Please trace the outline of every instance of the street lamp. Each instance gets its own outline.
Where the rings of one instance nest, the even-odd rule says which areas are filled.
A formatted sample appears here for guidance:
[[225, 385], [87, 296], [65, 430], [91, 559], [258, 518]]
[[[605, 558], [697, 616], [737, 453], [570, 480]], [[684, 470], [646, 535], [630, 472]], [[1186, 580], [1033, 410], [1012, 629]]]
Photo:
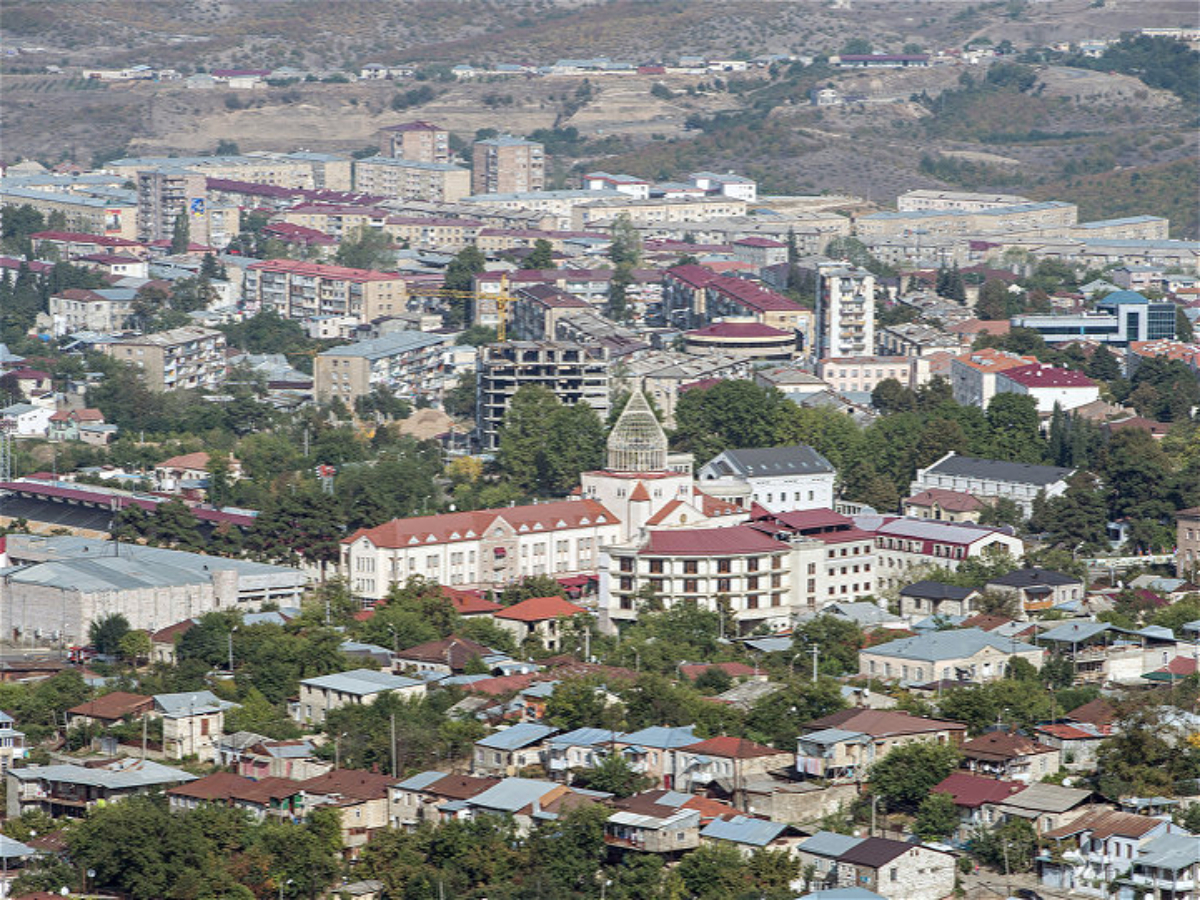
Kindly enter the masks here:
[[233, 638], [233, 633], [238, 630], [238, 626], [234, 625], [228, 633], [228, 669], [231, 677], [234, 671]]

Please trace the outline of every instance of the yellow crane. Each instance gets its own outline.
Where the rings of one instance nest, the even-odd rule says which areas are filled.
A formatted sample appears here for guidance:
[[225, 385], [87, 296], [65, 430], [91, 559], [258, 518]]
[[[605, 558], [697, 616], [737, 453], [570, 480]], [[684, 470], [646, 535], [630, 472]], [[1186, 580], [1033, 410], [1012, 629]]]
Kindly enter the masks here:
[[507, 327], [507, 310], [510, 303], [517, 302], [517, 299], [508, 293], [508, 274], [502, 274], [498, 294], [484, 294], [478, 291], [459, 291], [442, 288], [424, 288], [418, 287], [408, 290], [409, 295], [415, 297], [425, 297], [472, 300], [476, 304], [484, 300], [495, 301], [497, 313], [497, 341], [502, 342], [506, 341]]

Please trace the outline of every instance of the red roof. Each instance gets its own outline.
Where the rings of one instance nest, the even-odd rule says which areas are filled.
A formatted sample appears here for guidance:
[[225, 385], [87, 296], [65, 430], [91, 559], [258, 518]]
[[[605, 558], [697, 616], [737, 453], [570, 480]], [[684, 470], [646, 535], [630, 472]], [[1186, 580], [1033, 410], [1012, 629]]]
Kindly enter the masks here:
[[736, 515], [745, 511], [730, 502], [720, 500], [702, 491], [697, 487], [693, 487], [693, 496], [699, 503], [700, 508], [704, 515], [711, 518], [721, 516]]
[[55, 231], [43, 231], [31, 235], [31, 240], [41, 240], [74, 243], [88, 243], [100, 246], [121, 247], [136, 247], [141, 245], [137, 241], [118, 237], [77, 232]]
[[792, 338], [792, 333], [755, 322], [734, 322], [726, 321], [712, 324], [703, 328], [684, 333], [686, 337], [751, 338]]
[[312, 245], [318, 245], [333, 246], [339, 244], [337, 239], [319, 230], [291, 223], [282, 222], [269, 224], [264, 227], [263, 231], [282, 240], [291, 241]]
[[1117, 712], [1110, 702], [1102, 698], [1097, 698], [1067, 713], [1068, 718], [1077, 722], [1083, 722], [1099, 726], [1110, 726], [1117, 720]]
[[903, 502], [907, 505], [930, 507], [936, 505], [943, 509], [953, 512], [969, 512], [981, 509], [984, 504], [973, 496], [969, 494], [940, 488], [935, 488], [922, 491], [908, 498]]
[[115, 691], [68, 709], [67, 712], [72, 715], [104, 720], [113, 720], [122, 718], [127, 715], [136, 715], [149, 710], [153, 705], [153, 697], [121, 691]]
[[493, 616], [498, 619], [506, 619], [527, 622], [536, 622], [576, 615], [585, 612], [584, 608], [575, 605], [558, 596], [531, 598], [496, 612]]
[[721, 663], [700, 663], [680, 665], [680, 671], [683, 676], [693, 680], [710, 669], [718, 669], [733, 677], [740, 677], [757, 675], [759, 670], [744, 663], [736, 662], [725, 662]]
[[743, 738], [728, 736], [718, 736], [681, 748], [688, 751], [708, 755], [730, 758], [746, 759], [785, 754], [789, 752], [756, 743]]
[[338, 794], [349, 800], [370, 800], [388, 797], [388, 786], [397, 780], [389, 775], [356, 769], [334, 769], [320, 776], [297, 783], [308, 794]]
[[487, 510], [461, 512], [394, 520], [369, 529], [363, 529], [344, 539], [342, 543], [350, 543], [364, 537], [377, 547], [393, 548], [479, 539], [496, 521], [503, 521], [519, 532], [540, 531], [550, 532], [566, 528], [615, 524], [619, 521], [596, 500], [583, 499]]
[[716, 556], [749, 553], [765, 553], [776, 552], [786, 549], [786, 545], [751, 527], [740, 526], [674, 531], [652, 531], [645, 547], [640, 551], [640, 555], [711, 555]]
[[1093, 387], [1097, 384], [1081, 372], [1039, 364], [1032, 364], [1009, 369], [1003, 372], [1003, 377], [1030, 388], [1058, 387]]
[[1160, 668], [1149, 674], [1152, 675], [1168, 675], [1172, 677], [1185, 677], [1195, 674], [1197, 670], [1197, 662], [1193, 657], [1176, 656], [1165, 666]]
[[490, 614], [502, 609], [501, 605], [485, 598], [476, 591], [460, 590], [443, 586], [442, 592], [450, 601], [459, 615]]
[[650, 502], [651, 498], [649, 493], [643, 482], [638, 481], [630, 496], [630, 501]]
[[400, 278], [399, 273], [388, 273], [377, 271], [290, 260], [274, 259], [249, 265], [248, 269], [285, 273], [332, 280], [340, 280], [361, 283], [380, 281], [394, 281]]
[[527, 688], [531, 684], [538, 679], [534, 673], [517, 675], [503, 676], [476, 681], [461, 688], [469, 693], [481, 693], [490, 696], [499, 696]]
[[747, 237], [734, 242], [734, 246], [740, 246], [766, 248], [785, 248], [788, 244], [771, 239], [759, 237]]
[[997, 780], [963, 772], [954, 772], [930, 790], [934, 793], [950, 794], [956, 805], [975, 809], [985, 803], [1001, 803], [1013, 794], [1023, 790], [1026, 786], [1020, 783]]
[[1038, 731], [1063, 740], [1074, 740], [1085, 739], [1100, 740], [1106, 737], [1108, 732], [1098, 733], [1086, 730], [1070, 724], [1047, 724], [1036, 727]]

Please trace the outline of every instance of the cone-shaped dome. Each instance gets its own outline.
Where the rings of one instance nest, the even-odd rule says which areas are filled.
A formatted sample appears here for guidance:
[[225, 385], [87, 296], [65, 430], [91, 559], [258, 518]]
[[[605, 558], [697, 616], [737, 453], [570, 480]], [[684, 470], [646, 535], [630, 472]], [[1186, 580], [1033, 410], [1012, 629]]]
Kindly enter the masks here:
[[667, 437], [641, 390], [635, 390], [621, 414], [607, 440], [607, 467], [610, 471], [623, 472], [655, 472], [667, 470]]

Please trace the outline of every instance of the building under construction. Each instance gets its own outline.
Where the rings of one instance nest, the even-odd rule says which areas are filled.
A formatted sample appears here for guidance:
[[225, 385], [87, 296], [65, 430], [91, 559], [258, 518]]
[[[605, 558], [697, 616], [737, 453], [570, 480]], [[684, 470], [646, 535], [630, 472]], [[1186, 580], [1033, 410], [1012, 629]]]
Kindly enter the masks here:
[[609, 388], [608, 381], [609, 353], [606, 347], [588, 347], [577, 343], [553, 341], [513, 341], [489, 345], [481, 349], [477, 381], [476, 441], [481, 452], [494, 452], [499, 446], [499, 428], [511, 400], [521, 386], [532, 384], [544, 386], [554, 393], [563, 404], [571, 406], [582, 401], [593, 407], [603, 420], [609, 413]]

